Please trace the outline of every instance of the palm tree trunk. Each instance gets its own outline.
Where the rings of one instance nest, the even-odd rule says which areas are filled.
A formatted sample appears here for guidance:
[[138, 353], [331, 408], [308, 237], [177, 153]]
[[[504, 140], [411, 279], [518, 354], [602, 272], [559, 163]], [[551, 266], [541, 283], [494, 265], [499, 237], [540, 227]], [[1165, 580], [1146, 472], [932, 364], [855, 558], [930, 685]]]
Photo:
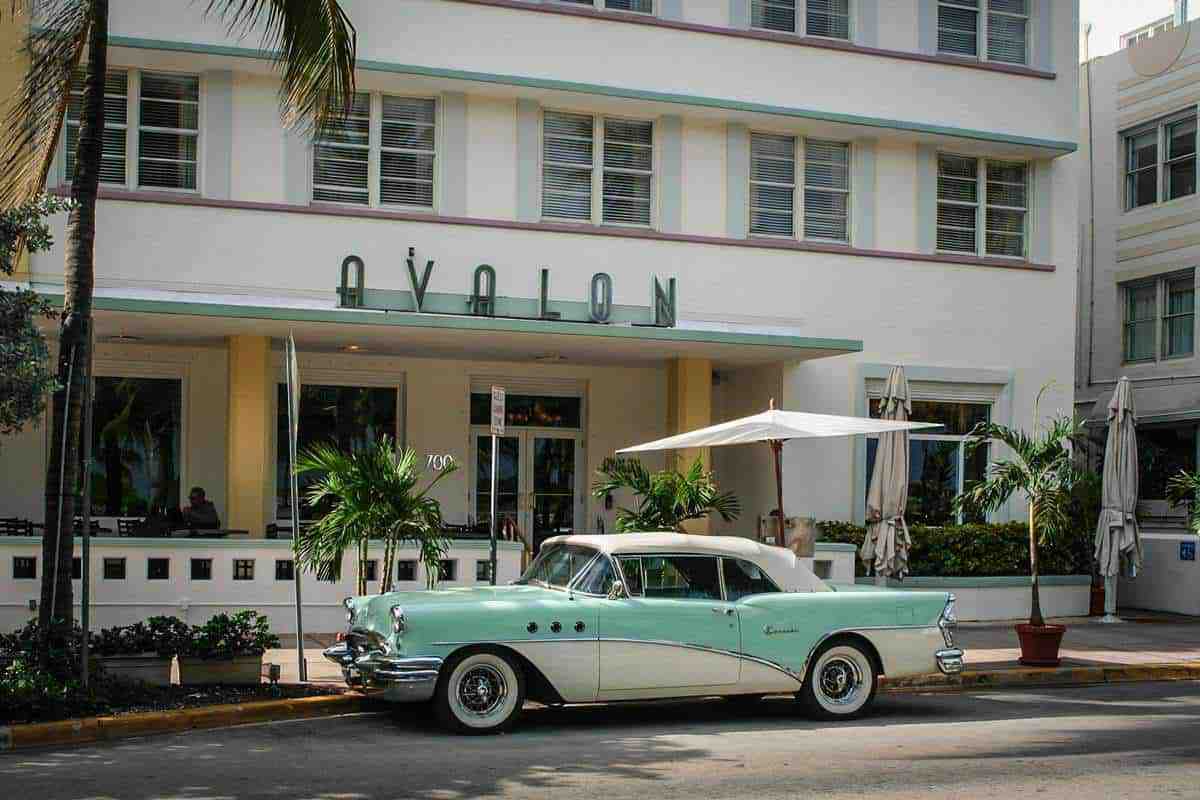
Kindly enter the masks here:
[[384, 555], [384, 561], [382, 574], [381, 593], [385, 594], [392, 591], [393, 577], [393, 568], [396, 545], [396, 541], [395, 537], [389, 535], [386, 539]]
[[358, 568], [356, 590], [357, 596], [365, 596], [367, 593], [366, 568], [369, 538], [364, 536], [359, 542], [358, 563]]
[[91, 0], [87, 67], [75, 172], [72, 183], [72, 198], [76, 204], [69, 216], [67, 227], [67, 253], [64, 271], [64, 305], [60, 324], [58, 378], [66, 389], [55, 394], [52, 406], [52, 434], [46, 469], [43, 563], [39, 625], [44, 634], [38, 658], [44, 669], [48, 664], [52, 632], [58, 636], [69, 635], [73, 622], [72, 565], [75, 498], [80, 476], [79, 452], [83, 393], [92, 358], [91, 345], [92, 300], [94, 280], [95, 209], [98, 189], [104, 118], [104, 93], [107, 62], [107, 34], [108, 0]]
[[1038, 566], [1038, 557], [1036, 527], [1036, 517], [1034, 505], [1031, 501], [1029, 511], [1030, 562], [1032, 578], [1031, 583], [1032, 591], [1030, 625], [1041, 626], [1045, 624], [1040, 605]]

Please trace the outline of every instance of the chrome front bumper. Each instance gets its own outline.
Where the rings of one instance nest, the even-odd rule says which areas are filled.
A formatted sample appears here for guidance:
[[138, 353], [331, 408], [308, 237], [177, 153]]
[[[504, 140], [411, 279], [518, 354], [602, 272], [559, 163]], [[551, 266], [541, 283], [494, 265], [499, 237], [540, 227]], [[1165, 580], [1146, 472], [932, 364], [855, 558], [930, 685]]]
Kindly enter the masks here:
[[443, 659], [435, 657], [398, 658], [376, 651], [361, 653], [353, 649], [345, 641], [323, 651], [323, 656], [341, 667], [343, 675], [348, 685], [366, 688], [382, 689], [384, 700], [398, 702], [425, 702], [433, 697]]
[[944, 674], [951, 675], [960, 673], [963, 669], [964, 661], [964, 653], [962, 649], [956, 648], [938, 650], [935, 654], [937, 665], [940, 671]]

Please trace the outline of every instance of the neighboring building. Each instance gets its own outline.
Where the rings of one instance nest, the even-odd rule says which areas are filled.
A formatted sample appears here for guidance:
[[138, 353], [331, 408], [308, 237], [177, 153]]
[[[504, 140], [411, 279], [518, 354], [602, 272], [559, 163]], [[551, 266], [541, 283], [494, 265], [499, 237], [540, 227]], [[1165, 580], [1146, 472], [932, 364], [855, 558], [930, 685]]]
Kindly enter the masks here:
[[1120, 36], [1120, 48], [1123, 49], [1144, 42], [1154, 36], [1163, 34], [1173, 29], [1175, 25], [1175, 15], [1170, 15], [1142, 26]]
[[1081, 68], [1083, 112], [1081, 206], [1082, 243], [1079, 300], [1078, 362], [1076, 400], [1080, 415], [1089, 418], [1096, 457], [1103, 451], [1103, 421], [1116, 380], [1123, 375], [1132, 379], [1139, 419], [1141, 517], [1150, 527], [1183, 525], [1184, 508], [1169, 508], [1164, 498], [1167, 479], [1181, 469], [1196, 469], [1200, 412], [1200, 362], [1196, 348], [1195, 303], [1196, 269], [1200, 264], [1200, 199], [1196, 192], [1197, 104], [1200, 100], [1200, 22], [1185, 23], [1186, 3], [1180, 3], [1179, 16], [1165, 31], [1158, 20], [1153, 37], [1107, 56], [1091, 60]]
[[[1077, 170], [1069, 161], [1078, 133], [1078, 3], [1043, 0], [673, 0], [591, 3], [478, 0], [344, 1], [358, 31], [359, 95], [347, 124], [317, 141], [280, 127], [271, 63], [187, 2], [124, 0], [111, 9], [109, 115], [96, 249], [98, 334], [93, 511], [110, 527], [157, 504], [178, 505], [191, 485], [204, 485], [226, 525], [257, 535], [287, 521], [281, 340], [293, 331], [300, 349], [302, 442], [330, 438], [347, 447], [388, 432], [429, 457], [452, 456], [463, 468], [437, 488], [448, 523], [485, 527], [489, 500], [488, 387], [508, 388], [508, 432], [501, 445], [500, 509], [534, 545], [555, 532], [611, 530], [616, 510], [588, 493], [596, 470], [617, 448], [767, 408], [867, 415], [891, 364], [905, 365], [917, 399], [914, 416], [945, 423], [941, 434], [914, 437], [910, 522], [953, 522], [949, 501], [985, 462], [963, 456], [963, 434], [980, 418], [1028, 426], [1039, 388], [1054, 380], [1063, 388], [1046, 402], [1070, 409], [1077, 252]], [[871, 446], [866, 441], [794, 442], [783, 451], [788, 514], [862, 520]], [[742, 498], [743, 520], [709, 529], [754, 535], [758, 517], [774, 507], [772, 466], [767, 447], [706, 452], [721, 484]], [[45, 427], [3, 442], [0, 514], [41, 520]], [[31, 259], [32, 284], [51, 295], [62, 292], [62, 236], [56, 251]], [[69, 177], [71, 153], [63, 150], [50, 183], [57, 190]]]

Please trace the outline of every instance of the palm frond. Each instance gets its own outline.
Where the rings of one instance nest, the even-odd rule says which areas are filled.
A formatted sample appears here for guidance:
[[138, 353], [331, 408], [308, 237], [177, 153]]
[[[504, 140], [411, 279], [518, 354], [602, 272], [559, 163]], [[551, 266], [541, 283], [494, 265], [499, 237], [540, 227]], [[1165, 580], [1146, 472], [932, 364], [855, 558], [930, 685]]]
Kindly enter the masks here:
[[280, 100], [284, 123], [290, 127], [307, 122], [318, 131], [349, 113], [355, 90], [356, 30], [338, 0], [208, 0], [206, 14], [217, 17], [226, 23], [230, 34], [241, 37], [253, 32], [260, 32], [260, 47], [271, 54], [281, 74]]
[[637, 507], [617, 509], [615, 529], [619, 532], [666, 530], [678, 530], [684, 521], [702, 518], [715, 512], [726, 522], [736, 519], [740, 512], [740, 504], [733, 492], [720, 492], [711, 473], [705, 469], [702, 459], [698, 458], [683, 473], [667, 470], [652, 473], [637, 459], [609, 459], [604, 461], [599, 472], [602, 479], [593, 484], [593, 495], [599, 499], [617, 490], [628, 489], [637, 497]]
[[1195, 533], [1200, 534], [1200, 472], [1189, 472], [1182, 470], [1177, 474], [1169, 479], [1167, 486], [1167, 496], [1170, 503], [1175, 506], [1183, 505], [1189, 509], [1189, 528]]

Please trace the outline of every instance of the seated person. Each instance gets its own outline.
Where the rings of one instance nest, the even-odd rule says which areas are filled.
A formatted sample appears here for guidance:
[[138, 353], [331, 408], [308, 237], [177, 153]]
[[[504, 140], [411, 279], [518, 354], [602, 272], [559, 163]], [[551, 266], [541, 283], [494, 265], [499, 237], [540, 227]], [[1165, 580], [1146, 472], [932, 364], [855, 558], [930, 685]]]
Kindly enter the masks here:
[[219, 529], [221, 525], [220, 519], [213, 503], [207, 499], [205, 490], [198, 486], [192, 488], [189, 494], [189, 506], [180, 509], [183, 525], [194, 530], [204, 530]]

